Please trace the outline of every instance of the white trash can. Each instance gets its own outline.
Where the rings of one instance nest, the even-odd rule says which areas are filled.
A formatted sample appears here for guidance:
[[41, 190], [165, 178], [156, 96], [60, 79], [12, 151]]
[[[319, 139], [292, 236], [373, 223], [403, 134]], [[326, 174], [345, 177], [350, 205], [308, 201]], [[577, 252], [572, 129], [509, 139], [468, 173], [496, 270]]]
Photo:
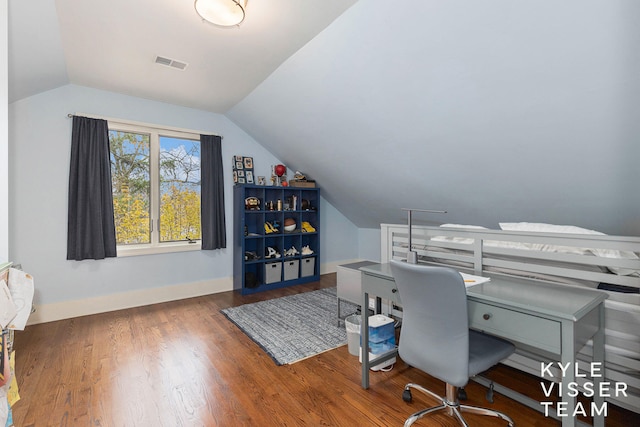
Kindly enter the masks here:
[[361, 317], [359, 314], [356, 314], [345, 317], [345, 324], [347, 335], [348, 350], [351, 355], [358, 356], [360, 349], [360, 339]]

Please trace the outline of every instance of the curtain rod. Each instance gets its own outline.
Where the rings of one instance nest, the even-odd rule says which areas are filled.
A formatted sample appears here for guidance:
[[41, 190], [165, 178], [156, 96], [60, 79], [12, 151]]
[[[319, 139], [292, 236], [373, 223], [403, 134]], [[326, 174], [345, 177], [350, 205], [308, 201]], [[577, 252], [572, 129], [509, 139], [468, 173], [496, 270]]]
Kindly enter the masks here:
[[70, 113], [66, 115], [68, 118], [72, 118], [76, 116], [80, 116], [97, 119], [100, 119], [119, 124], [142, 126], [151, 127], [151, 128], [167, 130], [175, 132], [185, 133], [192, 134], [196, 133], [215, 136], [219, 136], [222, 140], [225, 138], [221, 135], [213, 134], [209, 132], [198, 131], [181, 128], [166, 126], [164, 126], [129, 120], [110, 118], [100, 116], [81, 113], [74, 114]]

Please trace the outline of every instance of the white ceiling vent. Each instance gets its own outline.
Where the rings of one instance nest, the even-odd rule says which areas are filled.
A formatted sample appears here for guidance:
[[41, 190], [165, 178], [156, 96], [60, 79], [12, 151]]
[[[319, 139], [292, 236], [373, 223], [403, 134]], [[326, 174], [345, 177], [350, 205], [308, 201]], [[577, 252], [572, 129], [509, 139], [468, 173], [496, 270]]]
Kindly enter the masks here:
[[187, 66], [188, 64], [184, 62], [164, 57], [158, 56], [156, 56], [155, 61], [156, 64], [164, 65], [170, 67], [175, 68], [180, 70], [184, 70]]

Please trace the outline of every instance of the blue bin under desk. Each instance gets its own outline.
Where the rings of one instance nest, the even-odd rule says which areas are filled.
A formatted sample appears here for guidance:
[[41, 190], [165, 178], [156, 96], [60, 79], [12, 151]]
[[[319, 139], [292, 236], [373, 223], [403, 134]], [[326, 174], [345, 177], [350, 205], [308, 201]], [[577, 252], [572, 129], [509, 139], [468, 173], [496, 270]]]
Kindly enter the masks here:
[[386, 316], [378, 314], [379, 315], [369, 316], [369, 351], [373, 354], [380, 354], [391, 350], [395, 348], [395, 335], [394, 320]]

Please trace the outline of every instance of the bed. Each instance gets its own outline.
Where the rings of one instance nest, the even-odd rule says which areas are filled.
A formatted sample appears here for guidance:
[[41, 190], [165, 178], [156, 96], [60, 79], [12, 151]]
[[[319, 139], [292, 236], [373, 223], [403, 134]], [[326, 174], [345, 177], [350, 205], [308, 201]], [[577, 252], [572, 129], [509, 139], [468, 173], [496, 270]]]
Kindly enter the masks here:
[[[613, 397], [606, 399], [619, 406], [640, 413], [640, 237], [609, 236], [598, 232], [577, 227], [532, 223], [501, 223], [501, 230], [496, 230], [470, 225], [446, 224], [440, 227], [412, 226], [412, 250], [417, 252], [418, 262], [451, 266], [475, 274], [490, 273], [494, 275], [516, 276], [563, 286], [575, 286], [599, 289], [609, 294], [605, 304], [605, 381], [626, 383], [627, 397]], [[385, 263], [392, 259], [407, 259], [408, 239], [407, 225], [381, 224], [381, 262]], [[540, 375], [540, 363], [545, 358], [519, 347], [517, 352], [507, 360], [506, 364], [534, 375]], [[590, 360], [591, 347], [589, 342], [578, 354], [578, 360]]]

